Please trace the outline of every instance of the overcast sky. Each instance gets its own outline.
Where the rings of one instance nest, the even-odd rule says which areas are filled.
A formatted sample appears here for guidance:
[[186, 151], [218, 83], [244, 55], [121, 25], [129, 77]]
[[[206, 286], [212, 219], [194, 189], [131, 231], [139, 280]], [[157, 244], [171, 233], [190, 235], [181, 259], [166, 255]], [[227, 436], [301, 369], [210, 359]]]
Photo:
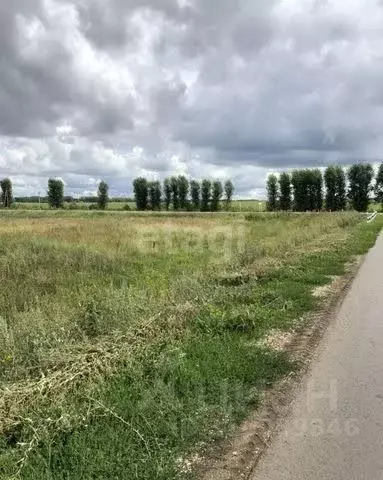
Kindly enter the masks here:
[[131, 180], [138, 175], [161, 179], [168, 175], [182, 173], [192, 177], [232, 178], [241, 197], [262, 197], [266, 174], [300, 166], [323, 166], [334, 162], [346, 165], [355, 161], [380, 162], [383, 152], [383, 0], [0, 0], [0, 177], [11, 176], [16, 196], [44, 192], [49, 176], [64, 178], [67, 195], [94, 192], [100, 179], [108, 181], [113, 195], [131, 193]]

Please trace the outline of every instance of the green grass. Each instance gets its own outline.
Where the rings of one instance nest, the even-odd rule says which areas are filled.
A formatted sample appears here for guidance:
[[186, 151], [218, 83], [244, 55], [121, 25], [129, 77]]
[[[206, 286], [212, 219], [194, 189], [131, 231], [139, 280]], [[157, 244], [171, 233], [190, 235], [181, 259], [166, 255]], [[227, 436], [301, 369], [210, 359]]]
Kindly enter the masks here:
[[352, 257], [366, 252], [374, 243], [383, 223], [383, 218], [367, 225], [358, 214], [287, 215], [215, 216], [138, 215], [134, 216], [59, 214], [47, 212], [44, 217], [32, 218], [8, 215], [3, 217], [0, 227], [0, 274], [3, 286], [0, 296], [3, 395], [0, 399], [0, 478], [49, 479], [178, 479], [191, 477], [186, 460], [212, 442], [225, 437], [260, 401], [263, 391], [296, 367], [288, 355], [265, 346], [261, 340], [275, 330], [289, 331], [301, 323], [307, 313], [319, 307], [319, 300], [312, 295], [313, 288], [328, 283], [333, 275], [341, 275]]

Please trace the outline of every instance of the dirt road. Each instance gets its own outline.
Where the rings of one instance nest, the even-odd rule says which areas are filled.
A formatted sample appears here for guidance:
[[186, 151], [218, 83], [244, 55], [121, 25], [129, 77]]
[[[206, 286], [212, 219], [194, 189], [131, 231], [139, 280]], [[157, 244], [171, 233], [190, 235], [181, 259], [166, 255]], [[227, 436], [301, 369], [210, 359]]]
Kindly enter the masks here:
[[291, 415], [284, 422], [279, 433], [252, 475], [250, 480], [383, 480], [383, 234], [369, 253], [338, 314], [337, 319], [323, 339], [309, 374], [300, 388], [294, 403]]

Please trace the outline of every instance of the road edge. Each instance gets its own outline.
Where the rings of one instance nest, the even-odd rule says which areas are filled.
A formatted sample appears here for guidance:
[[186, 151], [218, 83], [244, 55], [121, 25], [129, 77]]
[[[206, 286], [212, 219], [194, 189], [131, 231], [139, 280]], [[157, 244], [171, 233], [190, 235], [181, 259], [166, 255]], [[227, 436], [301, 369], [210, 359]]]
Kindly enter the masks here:
[[319, 310], [307, 316], [305, 326], [295, 331], [290, 341], [285, 347], [286, 352], [290, 353], [292, 360], [298, 361], [301, 366], [264, 393], [261, 407], [249, 415], [245, 421], [236, 429], [234, 435], [225, 441], [211, 448], [197, 467], [196, 476], [199, 480], [228, 480], [249, 479], [260, 460], [283, 423], [282, 421], [290, 413], [296, 392], [310, 369], [314, 357], [321, 340], [336, 316], [364, 260], [366, 255], [354, 257], [352, 261], [347, 264], [346, 273], [334, 281]]

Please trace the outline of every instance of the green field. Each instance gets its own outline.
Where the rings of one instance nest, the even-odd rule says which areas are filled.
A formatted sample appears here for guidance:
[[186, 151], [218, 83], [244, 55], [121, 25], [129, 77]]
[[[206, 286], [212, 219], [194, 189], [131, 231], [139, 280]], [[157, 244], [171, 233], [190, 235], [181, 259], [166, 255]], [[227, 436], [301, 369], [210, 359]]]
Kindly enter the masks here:
[[[15, 202], [12, 206], [13, 209], [24, 210], [50, 210], [49, 204], [44, 202], [40, 203], [22, 202]], [[64, 202], [64, 209], [73, 210], [89, 210], [91, 206], [93, 208], [97, 207], [97, 203], [91, 203], [79, 201], [77, 202]], [[130, 210], [135, 210], [135, 202], [109, 202], [106, 210], [115, 211], [124, 211], [127, 204]]]
[[319, 307], [321, 301], [312, 295], [313, 288], [330, 282], [333, 275], [340, 275], [352, 257], [366, 252], [373, 244], [383, 224], [381, 217], [369, 225], [359, 214], [223, 214], [188, 215], [116, 214], [76, 211], [12, 211], [0, 213], [0, 271], [2, 288], [0, 292], [0, 479], [126, 479], [165, 480], [193, 478], [188, 459], [213, 442], [223, 438], [259, 403], [263, 390], [297, 367], [285, 352], [276, 350], [263, 341], [272, 333], [289, 331], [304, 322], [305, 314]]
[[[245, 213], [259, 213], [266, 212], [266, 202], [259, 200], [236, 200], [231, 203], [231, 205], [228, 212]], [[48, 203], [16, 203], [13, 204], [12, 209], [23, 210], [50, 210]], [[134, 202], [108, 202], [107, 211], [124, 211], [128, 210], [135, 211], [136, 207]], [[91, 208], [95, 208], [96, 204], [94, 204], [83, 202], [64, 203], [64, 209], [69, 210], [78, 210], [83, 211]], [[372, 201], [369, 206], [369, 212], [375, 211], [382, 212], [382, 205]]]
[[[233, 212], [262, 212], [266, 210], [266, 204], [264, 201], [252, 200], [236, 200], [232, 202], [229, 210]], [[22, 210], [36, 210], [40, 209], [45, 210], [49, 210], [50, 208], [48, 203], [28, 203], [20, 202], [22, 203], [15, 202], [12, 208]], [[135, 202], [116, 202], [110, 201], [107, 207], [107, 210], [112, 211], [126, 211], [126, 204], [130, 210], [136, 210]], [[65, 203], [63, 208], [73, 210], [89, 210], [90, 206], [94, 208], [97, 205], [80, 201], [78, 202]]]

